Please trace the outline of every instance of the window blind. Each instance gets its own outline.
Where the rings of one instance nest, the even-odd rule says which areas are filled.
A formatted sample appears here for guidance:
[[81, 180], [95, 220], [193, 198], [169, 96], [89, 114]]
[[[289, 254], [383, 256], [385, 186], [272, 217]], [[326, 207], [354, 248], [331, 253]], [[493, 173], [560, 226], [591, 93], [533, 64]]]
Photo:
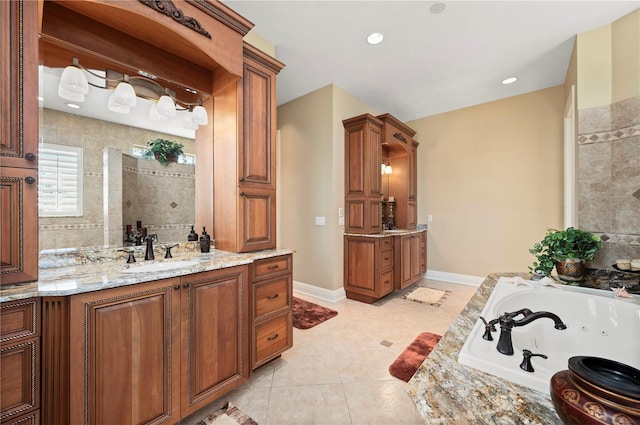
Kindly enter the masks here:
[[39, 216], [46, 217], [83, 216], [82, 192], [83, 186], [83, 152], [82, 148], [73, 147], [44, 143], [39, 146], [38, 179], [38, 196]]

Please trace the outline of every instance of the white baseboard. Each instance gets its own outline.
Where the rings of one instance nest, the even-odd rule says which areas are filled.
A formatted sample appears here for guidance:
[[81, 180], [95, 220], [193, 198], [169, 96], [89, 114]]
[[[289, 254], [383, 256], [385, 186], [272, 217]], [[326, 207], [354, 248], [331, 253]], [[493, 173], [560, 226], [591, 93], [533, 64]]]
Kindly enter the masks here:
[[460, 274], [431, 270], [427, 270], [426, 277], [427, 279], [459, 284], [478, 287], [486, 278]]
[[311, 296], [318, 299], [329, 302], [336, 302], [346, 298], [346, 294], [343, 287], [335, 290], [326, 289], [313, 285], [307, 284], [302, 282], [294, 281], [293, 284], [293, 291], [305, 295]]

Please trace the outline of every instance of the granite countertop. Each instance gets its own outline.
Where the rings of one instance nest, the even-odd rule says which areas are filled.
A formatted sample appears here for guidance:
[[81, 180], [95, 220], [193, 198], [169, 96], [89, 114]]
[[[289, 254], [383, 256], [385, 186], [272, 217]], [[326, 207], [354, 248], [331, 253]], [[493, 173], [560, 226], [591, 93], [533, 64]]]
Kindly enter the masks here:
[[435, 348], [427, 358], [410, 381], [409, 393], [426, 424], [466, 424], [531, 425], [535, 424], [544, 425], [562, 424], [553, 406], [549, 396], [458, 363], [458, 355], [467, 337], [471, 331], [499, 278], [503, 276], [509, 277], [520, 276], [528, 280], [529, 275], [525, 273], [502, 273], [489, 275]]
[[345, 232], [344, 235], [347, 236], [368, 237], [373, 238], [381, 238], [386, 237], [399, 236], [411, 234], [424, 232], [428, 230], [427, 228], [420, 228], [416, 229], [408, 230], [410, 229], [404, 229], [386, 230], [381, 233], [377, 234], [367, 234], [351, 233]]
[[[92, 261], [70, 265], [53, 266], [39, 269], [39, 281], [26, 284], [7, 287], [0, 290], [0, 302], [46, 296], [66, 296], [105, 289], [113, 288], [162, 279], [187, 275], [195, 273], [231, 267], [251, 263], [259, 259], [272, 257], [293, 253], [288, 249], [277, 249], [246, 253], [234, 253], [213, 249], [208, 253], [201, 253], [197, 251], [191, 251], [183, 252], [167, 260], [162, 258], [148, 261], [138, 261], [130, 265], [125, 263], [127, 257], [121, 257], [113, 261]], [[178, 261], [192, 260], [196, 264], [186, 267], [150, 272], [132, 273], [123, 271], [128, 268], [165, 261]]]

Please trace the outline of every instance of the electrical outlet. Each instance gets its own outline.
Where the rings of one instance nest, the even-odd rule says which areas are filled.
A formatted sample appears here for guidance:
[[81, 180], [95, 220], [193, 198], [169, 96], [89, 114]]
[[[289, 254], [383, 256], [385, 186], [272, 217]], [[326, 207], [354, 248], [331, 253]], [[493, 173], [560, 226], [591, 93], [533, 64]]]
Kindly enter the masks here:
[[338, 217], [344, 217], [344, 208], [339, 208], [338, 211]]
[[338, 220], [338, 225], [340, 226], [344, 226], [344, 217], [339, 217]]
[[429, 214], [427, 218], [428, 223], [429, 222], [432, 222], [433, 218], [431, 214]]

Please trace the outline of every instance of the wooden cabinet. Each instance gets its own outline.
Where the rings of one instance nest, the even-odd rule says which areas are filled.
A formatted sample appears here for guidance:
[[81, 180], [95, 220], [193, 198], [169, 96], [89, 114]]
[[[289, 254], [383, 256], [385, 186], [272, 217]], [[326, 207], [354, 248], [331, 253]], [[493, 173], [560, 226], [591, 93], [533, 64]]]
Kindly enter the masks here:
[[377, 117], [383, 122], [382, 142], [383, 150], [383, 162], [392, 166], [393, 173], [382, 178], [387, 179], [384, 194], [386, 198], [392, 195], [395, 199], [394, 222], [396, 228], [412, 230], [417, 228], [417, 150], [419, 143], [412, 139], [416, 132], [389, 114], [384, 114]]
[[40, 387], [40, 299], [28, 299], [3, 303], [0, 306], [0, 420], [1, 424], [14, 424], [39, 423]]
[[37, 171], [38, 104], [37, 98], [38, 82], [38, 48], [37, 44], [38, 2], [26, 1], [2, 1], [0, 5], [0, 44], [4, 47], [0, 63], [0, 78], [2, 82], [0, 89], [0, 215], [2, 240], [0, 244], [0, 286], [38, 280], [37, 256], [38, 252]]
[[292, 347], [293, 339], [292, 294], [292, 255], [281, 256], [255, 261], [251, 266], [252, 281], [251, 286], [251, 321], [252, 325], [251, 358], [252, 370], [279, 356], [285, 350]]
[[414, 233], [394, 237], [394, 244], [395, 262], [398, 267], [395, 268], [394, 281], [394, 289], [399, 290], [403, 289], [421, 279], [426, 272], [426, 231], [422, 232]]
[[[237, 126], [237, 132], [219, 133], [214, 142], [214, 168], [216, 172], [214, 179], [214, 235], [218, 249], [234, 252], [246, 252], [276, 248], [276, 212], [275, 205], [276, 187], [275, 168], [276, 146], [276, 75], [285, 65], [245, 43], [243, 53], [243, 78], [232, 93], [216, 93], [216, 103], [221, 111], [235, 109], [242, 110], [241, 119], [228, 124]], [[213, 117], [220, 122], [229, 120], [227, 116]]]
[[382, 229], [382, 218], [381, 214], [382, 200], [381, 174], [382, 148], [381, 142], [382, 124], [379, 119], [367, 114], [344, 120], [345, 136], [345, 232], [349, 233], [370, 234], [380, 233]]
[[246, 381], [249, 376], [248, 340], [249, 294], [248, 265], [175, 278], [72, 296], [70, 300], [69, 363], [74, 366], [70, 369], [69, 389], [70, 401], [70, 423], [109, 424], [175, 423]]
[[393, 291], [394, 253], [393, 236], [377, 237], [358, 236], [344, 235], [344, 287], [348, 298], [368, 303], [372, 303]]

